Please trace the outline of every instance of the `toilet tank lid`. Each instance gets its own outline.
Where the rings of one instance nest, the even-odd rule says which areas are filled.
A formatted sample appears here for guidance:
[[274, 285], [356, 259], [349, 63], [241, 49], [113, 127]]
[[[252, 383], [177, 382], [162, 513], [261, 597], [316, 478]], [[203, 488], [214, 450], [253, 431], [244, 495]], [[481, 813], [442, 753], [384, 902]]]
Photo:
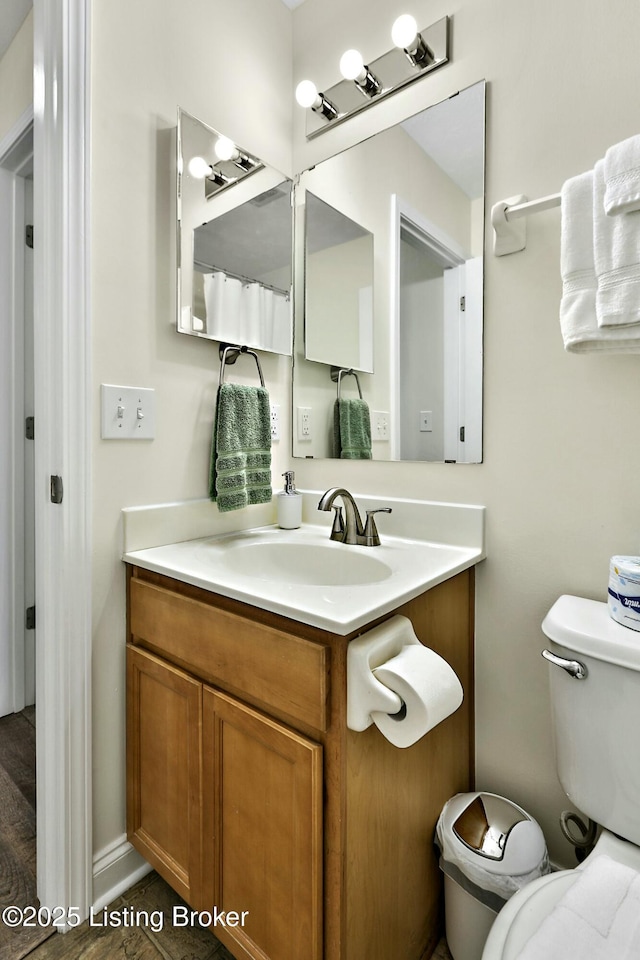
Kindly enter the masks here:
[[610, 615], [608, 605], [603, 602], [567, 595], [563, 595], [555, 602], [542, 622], [542, 630], [549, 639], [572, 651], [633, 670], [640, 671], [640, 632], [633, 630], [614, 621]]

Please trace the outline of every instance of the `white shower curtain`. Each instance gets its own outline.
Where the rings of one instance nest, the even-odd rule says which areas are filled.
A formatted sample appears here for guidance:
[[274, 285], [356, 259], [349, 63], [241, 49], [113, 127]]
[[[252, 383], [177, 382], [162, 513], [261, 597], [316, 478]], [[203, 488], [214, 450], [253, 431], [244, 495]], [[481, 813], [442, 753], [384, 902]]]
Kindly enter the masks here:
[[288, 355], [292, 353], [292, 328], [290, 299], [283, 294], [254, 282], [242, 281], [219, 272], [204, 275], [204, 287], [206, 310], [206, 331], [209, 336], [221, 341], [241, 344], [268, 351]]

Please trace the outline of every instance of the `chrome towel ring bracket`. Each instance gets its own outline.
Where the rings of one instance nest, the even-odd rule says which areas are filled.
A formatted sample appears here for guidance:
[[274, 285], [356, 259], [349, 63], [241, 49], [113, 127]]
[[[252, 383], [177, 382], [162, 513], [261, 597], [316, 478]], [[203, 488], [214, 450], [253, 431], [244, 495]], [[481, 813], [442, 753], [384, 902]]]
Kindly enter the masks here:
[[331, 367], [331, 378], [333, 382], [337, 382], [337, 398], [341, 400], [341, 381], [343, 376], [352, 376], [355, 378], [359, 396], [360, 399], [363, 399], [362, 391], [357, 373], [351, 368], [345, 368]]
[[226, 364], [234, 364], [241, 354], [247, 354], [251, 356], [255, 359], [260, 380], [261, 386], [265, 388], [265, 383], [259, 359], [257, 353], [245, 345], [240, 346], [238, 345], [220, 343], [219, 353], [221, 362], [220, 367], [219, 382], [221, 386], [224, 382], [225, 370]]

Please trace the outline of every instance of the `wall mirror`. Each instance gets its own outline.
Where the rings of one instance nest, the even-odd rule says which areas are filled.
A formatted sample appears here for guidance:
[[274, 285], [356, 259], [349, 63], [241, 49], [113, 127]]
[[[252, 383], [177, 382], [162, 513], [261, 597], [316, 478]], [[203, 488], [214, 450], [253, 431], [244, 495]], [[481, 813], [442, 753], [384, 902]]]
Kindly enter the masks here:
[[[293, 378], [293, 456], [322, 459], [335, 455], [334, 412], [337, 395], [336, 368], [351, 370], [358, 376], [342, 376], [341, 398], [362, 396], [369, 408], [373, 460], [480, 462], [482, 458], [482, 375], [485, 87], [484, 80], [302, 173], [296, 191], [295, 270], [296, 284], [295, 343]], [[363, 263], [368, 256], [374, 272], [367, 274]], [[352, 277], [351, 288], [345, 286], [344, 274]], [[349, 299], [352, 306], [349, 314], [343, 304]]]
[[183, 333], [287, 355], [292, 354], [292, 223], [291, 182], [279, 172], [183, 110], [179, 108], [177, 143], [177, 331]]

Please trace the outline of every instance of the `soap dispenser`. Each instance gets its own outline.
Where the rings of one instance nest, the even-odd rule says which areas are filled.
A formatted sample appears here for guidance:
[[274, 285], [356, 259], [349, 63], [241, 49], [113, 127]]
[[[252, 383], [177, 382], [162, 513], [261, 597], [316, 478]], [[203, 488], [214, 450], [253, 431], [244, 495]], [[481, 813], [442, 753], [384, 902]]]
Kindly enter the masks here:
[[300, 527], [302, 520], [302, 495], [295, 489], [294, 480], [294, 472], [290, 470], [282, 474], [285, 479], [284, 489], [277, 494], [277, 518], [278, 526], [283, 529], [294, 529]]

